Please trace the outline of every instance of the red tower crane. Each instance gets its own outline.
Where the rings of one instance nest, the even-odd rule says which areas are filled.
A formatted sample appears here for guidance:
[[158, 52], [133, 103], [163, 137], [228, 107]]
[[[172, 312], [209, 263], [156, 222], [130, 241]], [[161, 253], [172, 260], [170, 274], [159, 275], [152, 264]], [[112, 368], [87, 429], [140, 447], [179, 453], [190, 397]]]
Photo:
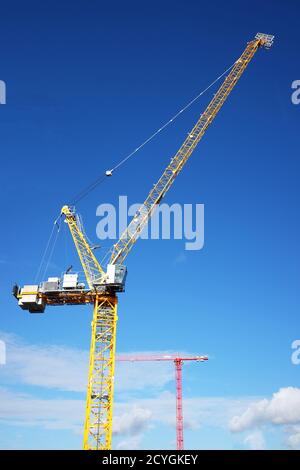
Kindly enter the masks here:
[[184, 446], [183, 431], [183, 417], [182, 394], [182, 366], [184, 361], [194, 361], [203, 362], [208, 360], [208, 356], [190, 356], [168, 355], [158, 356], [160, 355], [142, 355], [140, 356], [121, 356], [117, 357], [117, 361], [125, 361], [129, 362], [142, 361], [173, 361], [175, 366], [176, 397], [176, 434], [177, 450], [183, 450]]

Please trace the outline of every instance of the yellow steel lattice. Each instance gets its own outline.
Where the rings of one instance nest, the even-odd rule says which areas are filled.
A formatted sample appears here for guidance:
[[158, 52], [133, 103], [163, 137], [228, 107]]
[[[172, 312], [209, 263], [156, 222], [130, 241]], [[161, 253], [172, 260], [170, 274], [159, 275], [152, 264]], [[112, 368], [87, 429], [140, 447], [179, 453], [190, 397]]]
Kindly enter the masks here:
[[100, 264], [94, 255], [80, 227], [79, 226], [78, 221], [74, 212], [72, 212], [69, 206], [64, 206], [60, 212], [65, 215], [65, 219], [68, 225], [75, 245], [82, 265], [84, 270], [87, 281], [91, 289], [96, 285], [102, 283], [106, 275], [102, 268]]
[[108, 296], [98, 295], [95, 300], [92, 326], [92, 330], [88, 384], [86, 407], [86, 414], [84, 432], [84, 444], [83, 446], [85, 450], [104, 450], [111, 449], [112, 433], [112, 418], [113, 404], [114, 378], [116, 335], [117, 309], [117, 297], [112, 295]]

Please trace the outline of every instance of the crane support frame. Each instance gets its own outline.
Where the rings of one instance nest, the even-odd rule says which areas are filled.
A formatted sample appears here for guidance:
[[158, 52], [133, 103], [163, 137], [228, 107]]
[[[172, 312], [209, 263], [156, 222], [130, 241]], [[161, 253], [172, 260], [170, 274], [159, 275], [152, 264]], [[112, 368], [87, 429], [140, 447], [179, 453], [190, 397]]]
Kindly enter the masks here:
[[112, 443], [112, 425], [114, 386], [115, 363], [116, 335], [117, 313], [117, 296], [99, 295], [95, 298], [92, 326], [88, 380], [83, 446], [84, 450], [107, 450], [111, 449]]
[[65, 216], [65, 220], [68, 225], [79, 257], [90, 289], [93, 289], [95, 285], [102, 284], [106, 276], [106, 274], [98, 261], [89, 245], [83, 232], [81, 228], [76, 215], [69, 206], [63, 206], [61, 213]]
[[177, 450], [184, 450], [183, 424], [183, 411], [182, 388], [182, 369], [183, 359], [174, 359], [175, 366], [175, 370], [176, 390], [176, 434]]

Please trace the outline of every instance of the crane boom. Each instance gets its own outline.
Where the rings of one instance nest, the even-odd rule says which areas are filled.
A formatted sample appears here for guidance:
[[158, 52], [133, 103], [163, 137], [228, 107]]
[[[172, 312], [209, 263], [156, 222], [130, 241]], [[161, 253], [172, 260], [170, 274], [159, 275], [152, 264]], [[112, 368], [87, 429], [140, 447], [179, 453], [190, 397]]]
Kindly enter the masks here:
[[155, 209], [172, 185], [178, 175], [202, 138], [208, 128], [218, 113], [227, 98], [246, 68], [248, 64], [260, 46], [264, 46], [268, 48], [272, 45], [273, 36], [258, 33], [253, 41], [249, 42], [243, 53], [237, 61], [217, 92], [206, 108], [174, 157], [150, 192], [147, 198], [127, 227], [121, 236], [118, 242], [114, 245], [110, 262], [112, 264], [122, 263], [137, 240], [144, 227], [146, 226]]
[[125, 355], [123, 356], [121, 355], [117, 357], [117, 361], [124, 362], [129, 362], [150, 361], [175, 361], [179, 359], [185, 361], [196, 361], [203, 362], [208, 360], [208, 356], [180, 356], [176, 354], [172, 354], [170, 355], [143, 355], [139, 356], [129, 355]]

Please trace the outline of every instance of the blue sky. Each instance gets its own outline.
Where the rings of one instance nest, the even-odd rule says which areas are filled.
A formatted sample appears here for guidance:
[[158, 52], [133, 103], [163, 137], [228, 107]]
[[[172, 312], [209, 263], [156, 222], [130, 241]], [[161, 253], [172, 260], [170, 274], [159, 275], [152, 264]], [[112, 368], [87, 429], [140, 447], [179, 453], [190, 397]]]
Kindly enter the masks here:
[[[18, 308], [10, 293], [12, 283], [32, 283], [53, 222], [61, 207], [92, 180], [127, 155], [237, 59], [247, 43], [259, 31], [276, 35], [273, 49], [259, 51], [165, 200], [167, 203], [205, 204], [205, 247], [199, 251], [184, 251], [184, 240], [139, 241], [127, 258], [128, 276], [126, 293], [119, 296], [118, 352], [181, 351], [210, 355], [209, 363], [188, 365], [184, 370], [187, 424], [186, 448], [240, 448], [253, 447], [284, 448], [300, 445], [300, 367], [291, 364], [291, 342], [300, 337], [299, 306], [299, 107], [291, 102], [291, 83], [299, 78], [299, 4], [295, 1], [246, 1], [112, 2], [14, 2], [1, 5], [0, 25], [1, 59], [0, 79], [7, 83], [7, 104], [0, 107], [0, 141], [2, 168], [0, 173], [2, 226], [0, 236], [1, 336], [8, 342], [7, 366], [0, 366], [0, 447], [5, 448], [80, 448], [84, 399], [86, 352], [89, 348], [91, 307], [47, 309], [43, 316], [30, 316]], [[174, 448], [175, 440], [173, 421], [174, 390], [172, 366], [147, 365], [149, 369], [130, 364], [118, 372], [115, 447]], [[96, 240], [96, 207], [102, 203], [117, 203], [119, 195], [128, 195], [129, 203], [142, 202], [212, 96], [214, 88], [110, 179], [106, 181], [77, 206], [90, 238]], [[70, 263], [80, 269], [70, 238], [60, 237], [48, 275], [59, 275]], [[294, 404], [295, 413], [278, 417], [276, 403]], [[254, 418], [245, 422], [243, 414], [246, 410]], [[256, 407], [252, 404], [265, 399], [264, 406]], [[240, 422], [232, 422], [233, 416], [240, 416]], [[135, 385], [138, 378], [142, 381], [139, 390]]]

